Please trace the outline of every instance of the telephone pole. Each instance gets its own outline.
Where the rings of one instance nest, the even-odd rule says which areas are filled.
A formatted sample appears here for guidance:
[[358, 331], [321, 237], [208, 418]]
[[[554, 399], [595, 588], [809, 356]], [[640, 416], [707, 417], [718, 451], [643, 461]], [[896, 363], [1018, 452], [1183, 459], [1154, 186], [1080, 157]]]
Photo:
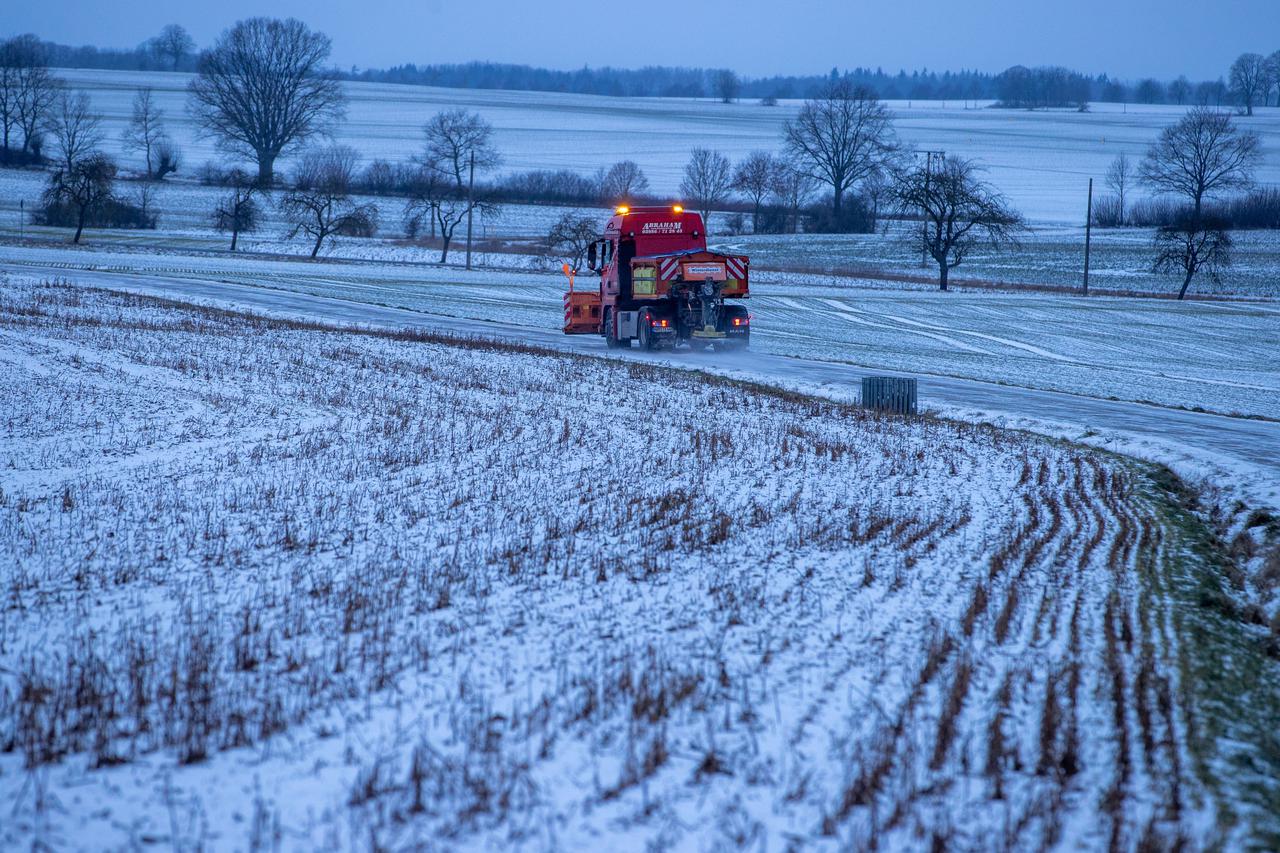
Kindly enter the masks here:
[[472, 241], [472, 231], [474, 204], [474, 148], [470, 155], [469, 179], [468, 188], [467, 231], [466, 262], [465, 268], [471, 271]]
[[1092, 205], [1093, 179], [1089, 178], [1086, 224], [1086, 235], [1084, 265], [1083, 288], [1083, 295], [1088, 296], [1091, 241]]
[[[940, 165], [946, 153], [941, 150], [927, 150], [923, 152], [926, 156], [925, 187], [925, 196], [927, 200], [930, 187], [933, 157], [938, 156]], [[927, 246], [928, 234], [928, 224], [927, 209], [922, 204], [922, 249], [921, 268], [928, 267], [928, 250]]]

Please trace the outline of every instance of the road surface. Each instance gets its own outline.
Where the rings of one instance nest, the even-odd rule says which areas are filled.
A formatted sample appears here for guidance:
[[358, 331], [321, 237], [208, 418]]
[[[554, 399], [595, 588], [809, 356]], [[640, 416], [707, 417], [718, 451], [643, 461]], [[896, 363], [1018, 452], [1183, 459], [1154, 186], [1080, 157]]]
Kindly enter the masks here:
[[[1211, 478], [1253, 502], [1280, 507], [1280, 422], [1226, 416], [936, 375], [918, 375], [921, 405], [946, 415], [986, 421], [1067, 438], [1166, 463], [1185, 476]], [[61, 275], [79, 283], [177, 299], [334, 322], [503, 337], [554, 348], [603, 356], [637, 359], [785, 385], [849, 400], [855, 399], [861, 378], [873, 370], [862, 365], [755, 352], [739, 354], [648, 353], [606, 350], [602, 340], [593, 336], [564, 336], [558, 328], [485, 321], [284, 290], [246, 282], [243, 278], [219, 280], [215, 271], [177, 274], [141, 269], [39, 269], [36, 265], [0, 259], [0, 271], [18, 276]]]

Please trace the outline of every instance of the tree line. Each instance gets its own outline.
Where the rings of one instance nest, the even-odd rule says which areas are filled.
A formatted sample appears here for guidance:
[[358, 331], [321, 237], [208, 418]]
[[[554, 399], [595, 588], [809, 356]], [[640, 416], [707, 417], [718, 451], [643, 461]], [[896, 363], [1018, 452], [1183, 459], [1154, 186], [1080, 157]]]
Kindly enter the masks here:
[[[922, 163], [917, 153], [897, 142], [890, 110], [869, 91], [835, 83], [819, 98], [805, 102], [796, 119], [784, 125], [784, 149], [792, 167], [829, 188], [833, 216], [840, 221], [843, 194], [851, 191], [865, 200], [885, 195], [901, 218], [921, 220], [918, 247], [938, 264], [940, 288], [947, 289], [948, 274], [982, 243], [993, 249], [1016, 244], [1026, 225], [999, 193], [978, 178], [979, 167], [972, 161], [940, 155], [937, 168], [931, 154]], [[1193, 279], [1202, 272], [1216, 279], [1230, 262], [1232, 223], [1212, 201], [1257, 210], [1242, 194], [1255, 188], [1254, 173], [1262, 157], [1259, 135], [1238, 126], [1228, 111], [1198, 105], [1165, 128], [1134, 169], [1123, 154], [1113, 162], [1107, 176], [1123, 221], [1127, 192], [1133, 182], [1142, 185], [1155, 197], [1169, 200], [1171, 214], [1160, 224], [1153, 238], [1153, 271], [1182, 275], [1178, 298], [1184, 298]], [[1261, 191], [1262, 198], [1276, 201], [1278, 193]]]
[[[291, 235], [311, 238], [313, 258], [334, 235], [372, 236], [378, 226], [378, 207], [355, 198], [361, 187], [377, 185], [406, 196], [402, 219], [406, 236], [439, 235], [444, 263], [457, 226], [477, 212], [492, 212], [501, 201], [504, 183], [485, 179], [501, 162], [489, 123], [464, 109], [443, 110], [425, 124], [423, 149], [408, 164], [373, 163], [361, 173], [358, 153], [346, 146], [314, 146], [345, 114], [345, 93], [326, 66], [331, 47], [328, 37], [293, 19], [252, 18], [234, 24], [203, 54], [188, 88], [191, 113], [228, 153], [256, 162], [256, 176], [234, 169], [221, 180], [230, 190], [214, 212], [214, 225], [232, 233], [232, 244], [258, 224], [260, 204], [278, 187], [285, 190], [277, 205], [292, 224]], [[881, 210], [921, 222], [917, 246], [939, 266], [939, 287], [947, 290], [949, 273], [982, 244], [997, 249], [1016, 243], [1026, 224], [997, 191], [981, 179], [979, 165], [960, 158], [921, 159], [897, 138], [892, 112], [874, 91], [837, 76], [783, 125], [780, 154], [755, 151], [735, 167], [722, 152], [696, 147], [686, 165], [680, 190], [685, 201], [708, 217], [734, 196], [750, 206], [753, 231], [799, 229], [800, 209], [822, 194], [810, 212], [809, 230], [870, 231]], [[1185, 273], [1181, 296], [1200, 269], [1214, 273], [1229, 260], [1227, 228], [1204, 207], [1209, 197], [1249, 187], [1260, 155], [1257, 135], [1237, 129], [1227, 113], [1200, 106], [1163, 132], [1141, 163], [1137, 175], [1153, 192], [1186, 199], [1187, 206], [1157, 233], [1158, 269], [1182, 268]], [[24, 152], [40, 157], [43, 131], [55, 141], [56, 157], [45, 195], [45, 216], [74, 218], [77, 242], [87, 221], [125, 208], [113, 190], [118, 167], [100, 150], [100, 123], [85, 94], [70, 91], [52, 76], [36, 39], [21, 36], [0, 45], [0, 107], [14, 103]], [[148, 89], [139, 90], [123, 143], [145, 155], [147, 181], [163, 179], [180, 162]], [[622, 161], [577, 184], [613, 201], [631, 200], [647, 191], [649, 182], [635, 162]], [[570, 182], [566, 173], [524, 173], [525, 188]], [[274, 169], [278, 157], [300, 152], [299, 165], [282, 187]], [[1123, 208], [1128, 165], [1118, 160], [1111, 176]], [[9, 152], [9, 123], [5, 111], [5, 152]], [[30, 121], [31, 104], [39, 104], [35, 125]], [[136, 205], [146, 212], [146, 192]]]
[[[90, 139], [96, 140], [99, 121], [88, 112], [88, 95], [72, 91], [51, 71], [56, 61], [47, 44], [28, 34], [0, 41], [0, 163], [11, 165], [38, 165], [44, 161], [47, 143], [52, 140], [63, 162], [71, 162]], [[126, 147], [144, 152], [148, 177], [162, 176], [177, 169], [178, 154], [163, 129], [162, 115], [152, 100], [150, 89], [142, 89], [134, 106], [133, 117], [125, 137]], [[154, 41], [159, 45], [167, 32], [178, 42], [163, 42], [189, 52], [182, 44], [191, 41], [180, 28], [166, 27]]]
[[[422, 64], [406, 63], [384, 68], [326, 69], [333, 77], [346, 80], [424, 85], [455, 88], [558, 92], [628, 97], [714, 97], [723, 101], [750, 99], [769, 104], [785, 99], [813, 99], [834, 81], [843, 80], [887, 100], [993, 100], [1011, 108], [1079, 107], [1090, 102], [1136, 103], [1217, 106], [1241, 104], [1247, 111], [1272, 99], [1280, 104], [1279, 51], [1270, 55], [1244, 53], [1224, 78], [1194, 81], [1183, 75], [1168, 81], [1149, 76], [1129, 82], [1106, 74], [1089, 75], [1056, 66], [1032, 67], [1017, 65], [996, 74], [967, 69], [940, 71], [925, 69], [891, 72], [876, 67], [833, 68], [826, 74], [743, 77], [726, 68], [648, 66], [636, 69], [606, 67], [556, 70], [520, 64], [478, 61], [463, 63]], [[168, 24], [154, 37], [131, 49], [72, 46], [36, 40], [51, 66], [121, 70], [198, 70], [200, 55], [192, 38], [181, 25]]]
[[[32, 36], [17, 36], [0, 43], [0, 163], [8, 165], [53, 165], [40, 209], [36, 211], [37, 223], [74, 226], [76, 243], [87, 225], [154, 228], [156, 217], [151, 205], [152, 191], [148, 185], [137, 186], [129, 199], [115, 192], [118, 168], [114, 160], [102, 152], [102, 117], [93, 111], [88, 94], [71, 89], [50, 71], [49, 58], [41, 43]], [[182, 156], [165, 131], [163, 111], [158, 108], [149, 89], [140, 89], [135, 96], [131, 117], [120, 138], [124, 149], [140, 152], [145, 164], [144, 181], [158, 181], [179, 168]]]
[[131, 49], [103, 48], [89, 45], [73, 46], [60, 44], [50, 41], [39, 42], [52, 67], [115, 70], [137, 70], [194, 71], [198, 56], [194, 40], [185, 28], [177, 24], [164, 25], [159, 33]]

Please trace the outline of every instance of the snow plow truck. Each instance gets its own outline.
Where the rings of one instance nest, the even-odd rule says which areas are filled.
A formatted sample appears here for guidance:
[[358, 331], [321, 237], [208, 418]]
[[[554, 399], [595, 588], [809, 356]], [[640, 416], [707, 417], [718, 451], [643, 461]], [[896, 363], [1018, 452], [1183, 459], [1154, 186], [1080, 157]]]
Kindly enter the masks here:
[[600, 238], [589, 245], [586, 266], [599, 276], [598, 289], [575, 290], [573, 272], [566, 267], [570, 287], [564, 298], [564, 333], [603, 335], [608, 348], [628, 348], [635, 340], [643, 350], [667, 349], [684, 344], [699, 349], [745, 349], [749, 342], [751, 316], [745, 306], [735, 302], [748, 298], [748, 257], [708, 251], [702, 217], [677, 205], [669, 207], [617, 207]]

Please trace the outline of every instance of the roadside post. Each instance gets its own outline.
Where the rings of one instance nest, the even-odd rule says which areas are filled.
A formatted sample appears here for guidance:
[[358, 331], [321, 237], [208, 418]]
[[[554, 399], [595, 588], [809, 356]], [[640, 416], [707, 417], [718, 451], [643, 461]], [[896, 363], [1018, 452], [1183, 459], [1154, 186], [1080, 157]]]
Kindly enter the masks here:
[[465, 269], [471, 270], [473, 223], [474, 199], [474, 150], [471, 151], [470, 162], [468, 189], [467, 230], [466, 260]]
[[1087, 296], [1089, 291], [1089, 275], [1091, 243], [1093, 178], [1089, 178], [1086, 222], [1086, 235], [1084, 264], [1083, 287], [1083, 295]]

